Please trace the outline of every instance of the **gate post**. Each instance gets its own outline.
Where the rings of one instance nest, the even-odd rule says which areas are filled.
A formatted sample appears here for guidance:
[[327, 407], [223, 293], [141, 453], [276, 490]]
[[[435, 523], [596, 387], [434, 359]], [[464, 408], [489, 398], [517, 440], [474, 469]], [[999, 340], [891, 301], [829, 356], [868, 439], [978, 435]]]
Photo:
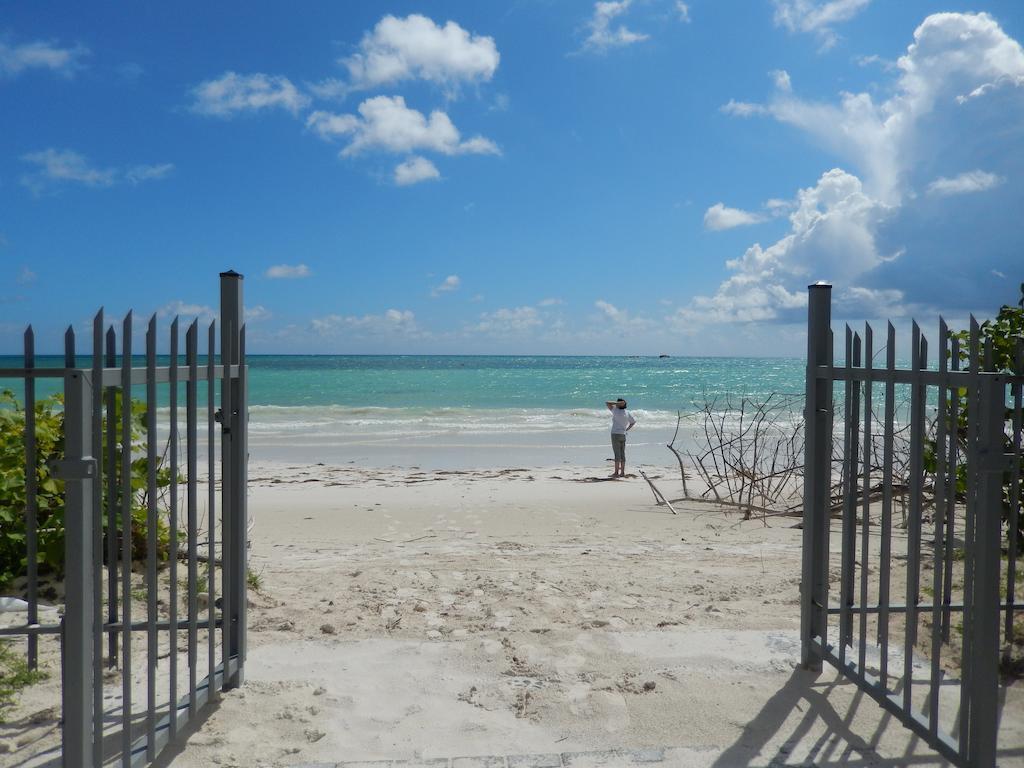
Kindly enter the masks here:
[[803, 524], [801, 596], [801, 664], [807, 670], [822, 671], [822, 656], [812, 649], [811, 639], [817, 637], [825, 642], [827, 626], [829, 522], [828, 508], [831, 449], [830, 413], [832, 406], [832, 382], [830, 378], [819, 378], [817, 368], [832, 364], [831, 311], [831, 285], [821, 282], [808, 286], [808, 319], [805, 422]]
[[97, 468], [95, 458], [90, 455], [92, 442], [91, 375], [83, 370], [70, 369], [65, 376], [64, 459], [55, 463], [54, 474], [65, 482], [65, 611], [62, 625], [63, 647], [62, 715], [63, 719], [62, 746], [64, 768], [93, 768], [92, 758], [94, 662], [93, 623], [96, 619], [93, 612], [93, 484], [96, 480]]
[[973, 617], [964, 626], [972, 627], [974, 633], [970, 658], [966, 660], [970, 668], [968, 698], [970, 702], [967, 753], [970, 766], [988, 767], [995, 766], [998, 728], [998, 665], [999, 661], [1001, 512], [1002, 506], [1002, 477], [1006, 464], [1004, 454], [1005, 380], [1000, 376], [980, 376], [979, 381], [979, 413], [976, 524], [975, 532]]
[[[227, 429], [222, 445], [222, 482], [227, 490], [227, 505], [223, 512], [226, 520], [224, 541], [225, 623], [228, 627], [227, 660], [234, 659], [237, 665], [231, 675], [225, 663], [223, 688], [239, 687], [244, 681], [244, 664], [246, 641], [247, 507], [246, 503], [247, 427], [247, 408], [244, 379], [240, 374], [224, 380], [222, 401], [230, 404], [230, 413], [223, 413], [223, 424]], [[221, 360], [223, 365], [239, 366], [244, 364], [242, 357], [241, 330], [244, 324], [243, 283], [244, 276], [233, 271], [220, 273], [221, 331]]]

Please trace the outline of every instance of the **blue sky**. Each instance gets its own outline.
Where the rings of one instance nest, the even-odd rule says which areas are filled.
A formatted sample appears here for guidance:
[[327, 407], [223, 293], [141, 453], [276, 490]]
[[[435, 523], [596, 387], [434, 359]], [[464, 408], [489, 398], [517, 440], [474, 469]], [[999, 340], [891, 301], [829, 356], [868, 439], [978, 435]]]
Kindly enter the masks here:
[[513, 2], [264, 4], [5, 4], [0, 32], [0, 353], [17, 351], [25, 323], [33, 322], [43, 347], [55, 352], [64, 323], [84, 324], [94, 311], [208, 317], [217, 302], [217, 272], [230, 267], [244, 274], [252, 352], [397, 353], [801, 354], [807, 282], [832, 280], [837, 318], [991, 316], [1000, 304], [1016, 302], [1024, 261], [1024, 6], [1017, 0], [941, 4], [911, 0], [624, 0], [600, 2]]

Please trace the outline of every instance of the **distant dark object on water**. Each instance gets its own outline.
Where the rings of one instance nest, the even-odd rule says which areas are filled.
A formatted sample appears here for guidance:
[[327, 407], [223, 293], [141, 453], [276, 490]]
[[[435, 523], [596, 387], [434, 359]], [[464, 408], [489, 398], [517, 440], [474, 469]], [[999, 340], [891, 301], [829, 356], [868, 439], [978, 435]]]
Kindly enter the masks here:
[[660, 354], [659, 357], [659, 359], [669, 358], [671, 356], [667, 354]]

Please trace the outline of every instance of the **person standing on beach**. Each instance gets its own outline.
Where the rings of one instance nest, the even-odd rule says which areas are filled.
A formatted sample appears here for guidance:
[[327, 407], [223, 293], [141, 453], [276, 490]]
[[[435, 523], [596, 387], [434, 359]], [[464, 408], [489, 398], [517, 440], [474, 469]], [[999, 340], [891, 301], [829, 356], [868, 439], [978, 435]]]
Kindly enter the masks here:
[[625, 456], [626, 434], [637, 422], [627, 409], [627, 401], [621, 398], [614, 401], [606, 401], [606, 406], [612, 414], [611, 433], [611, 440], [614, 458], [614, 469], [613, 478], [625, 477]]

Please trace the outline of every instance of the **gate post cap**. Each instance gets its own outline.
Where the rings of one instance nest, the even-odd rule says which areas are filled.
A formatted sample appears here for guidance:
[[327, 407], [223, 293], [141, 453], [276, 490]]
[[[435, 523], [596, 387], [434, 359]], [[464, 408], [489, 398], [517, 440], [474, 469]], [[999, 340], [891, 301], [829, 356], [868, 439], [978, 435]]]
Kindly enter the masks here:
[[808, 289], [822, 288], [832, 289], [832, 284], [826, 281], [820, 281], [820, 280], [808, 285]]
[[244, 279], [244, 275], [238, 273], [233, 270], [227, 270], [229, 271], [219, 273], [219, 276], [223, 278], [225, 277], [232, 278]]

